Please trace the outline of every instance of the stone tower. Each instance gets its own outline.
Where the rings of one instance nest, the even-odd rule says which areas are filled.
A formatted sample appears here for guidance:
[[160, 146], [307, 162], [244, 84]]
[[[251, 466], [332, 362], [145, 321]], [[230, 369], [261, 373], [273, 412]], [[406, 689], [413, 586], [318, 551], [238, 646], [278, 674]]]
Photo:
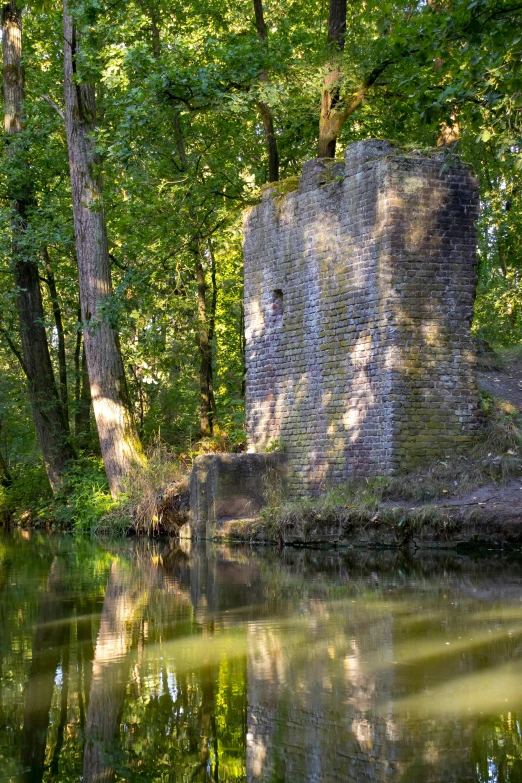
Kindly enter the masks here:
[[477, 428], [477, 395], [474, 352], [470, 331], [476, 285], [476, 220], [478, 212], [477, 181], [468, 167], [439, 153], [425, 154], [404, 151], [386, 142], [371, 140], [348, 146], [344, 162], [320, 159], [307, 162], [296, 190], [282, 194], [284, 187], [265, 189], [263, 203], [246, 213], [244, 231], [246, 344], [247, 348], [247, 428], [249, 451], [262, 452], [280, 445], [288, 455], [290, 490], [305, 494], [359, 475], [386, 474], [447, 453], [470, 439]]

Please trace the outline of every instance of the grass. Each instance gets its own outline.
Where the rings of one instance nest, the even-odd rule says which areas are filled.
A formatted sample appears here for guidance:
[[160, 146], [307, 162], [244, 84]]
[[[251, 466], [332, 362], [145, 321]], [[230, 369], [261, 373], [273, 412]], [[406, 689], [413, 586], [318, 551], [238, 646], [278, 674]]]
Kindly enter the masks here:
[[187, 466], [174, 457], [162, 441], [158, 438], [147, 452], [147, 466], [138, 468], [130, 474], [127, 480], [127, 490], [123, 503], [132, 522], [132, 528], [136, 533], [151, 535], [176, 532], [188, 519], [188, 491]]

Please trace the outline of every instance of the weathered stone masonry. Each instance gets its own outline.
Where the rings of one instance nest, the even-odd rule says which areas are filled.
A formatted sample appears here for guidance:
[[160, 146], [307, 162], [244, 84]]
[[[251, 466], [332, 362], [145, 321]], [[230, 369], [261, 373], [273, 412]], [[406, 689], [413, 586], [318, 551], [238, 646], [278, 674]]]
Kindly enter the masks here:
[[246, 344], [247, 348], [247, 426], [249, 451], [262, 451], [278, 442], [289, 456], [291, 490], [304, 493], [360, 475], [385, 474], [428, 457], [436, 457], [468, 440], [477, 428], [477, 398], [474, 351], [469, 333], [476, 285], [476, 221], [478, 210], [477, 182], [468, 167], [454, 160], [450, 166], [441, 154], [407, 153], [383, 141], [368, 141], [349, 145], [344, 161], [309, 160], [295, 192], [280, 195], [272, 188], [265, 191], [263, 203], [246, 213], [244, 231]]

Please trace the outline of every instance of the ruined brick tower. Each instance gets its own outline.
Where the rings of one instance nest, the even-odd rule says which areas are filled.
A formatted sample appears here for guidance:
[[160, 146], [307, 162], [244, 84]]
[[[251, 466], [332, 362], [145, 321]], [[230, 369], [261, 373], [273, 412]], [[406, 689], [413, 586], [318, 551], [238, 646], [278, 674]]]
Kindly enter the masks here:
[[438, 154], [407, 153], [382, 140], [350, 144], [343, 161], [309, 160], [296, 190], [282, 194], [272, 187], [265, 190], [263, 203], [247, 212], [244, 229], [246, 349], [247, 353], [247, 429], [249, 450], [261, 452], [280, 444], [288, 455], [291, 490], [305, 493], [361, 475], [385, 474], [423, 459], [444, 455], [470, 438], [477, 429], [477, 396], [474, 353], [470, 331], [476, 284], [476, 221], [478, 210], [477, 183], [469, 167]]

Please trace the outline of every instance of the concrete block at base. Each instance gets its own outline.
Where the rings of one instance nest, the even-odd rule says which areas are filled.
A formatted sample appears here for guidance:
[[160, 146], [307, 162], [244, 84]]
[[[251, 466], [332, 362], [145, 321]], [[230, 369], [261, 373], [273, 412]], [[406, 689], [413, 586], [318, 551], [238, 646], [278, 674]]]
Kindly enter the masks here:
[[190, 485], [190, 519], [191, 535], [196, 538], [208, 538], [218, 534], [220, 525], [229, 520], [255, 517], [264, 505], [267, 489], [270, 483], [279, 485], [285, 490], [287, 478], [287, 459], [285, 454], [279, 452], [266, 454], [245, 453], [241, 454], [218, 454], [202, 455], [196, 458], [192, 471]]

